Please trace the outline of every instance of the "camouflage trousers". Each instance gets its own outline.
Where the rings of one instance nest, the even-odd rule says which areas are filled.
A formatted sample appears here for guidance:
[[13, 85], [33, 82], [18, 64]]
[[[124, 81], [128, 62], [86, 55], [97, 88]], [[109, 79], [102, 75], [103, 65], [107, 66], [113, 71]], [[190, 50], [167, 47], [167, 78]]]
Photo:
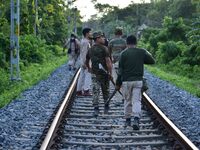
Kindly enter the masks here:
[[98, 107], [100, 95], [100, 87], [102, 92], [103, 96], [104, 102], [105, 103], [109, 97], [109, 80], [107, 76], [103, 75], [98, 75], [92, 74], [92, 82], [93, 98], [93, 105], [94, 107]]

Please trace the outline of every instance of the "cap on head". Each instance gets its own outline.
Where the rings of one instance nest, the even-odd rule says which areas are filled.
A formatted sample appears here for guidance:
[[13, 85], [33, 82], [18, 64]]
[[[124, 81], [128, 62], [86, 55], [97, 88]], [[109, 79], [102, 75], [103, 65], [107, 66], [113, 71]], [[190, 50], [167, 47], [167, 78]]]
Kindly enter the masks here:
[[115, 30], [115, 35], [122, 35], [122, 32], [123, 28], [121, 27], [116, 27]]
[[71, 33], [71, 37], [76, 37], [76, 34], [75, 33]]
[[93, 38], [95, 39], [104, 35], [103, 34], [101, 31], [97, 31], [93, 33]]

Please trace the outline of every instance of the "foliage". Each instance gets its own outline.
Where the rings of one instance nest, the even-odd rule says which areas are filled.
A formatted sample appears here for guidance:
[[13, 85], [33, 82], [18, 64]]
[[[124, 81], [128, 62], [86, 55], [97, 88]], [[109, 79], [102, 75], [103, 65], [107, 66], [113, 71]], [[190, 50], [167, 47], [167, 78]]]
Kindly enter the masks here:
[[159, 42], [158, 45], [158, 51], [156, 53], [156, 58], [158, 61], [159, 62], [165, 64], [169, 63], [171, 61], [177, 57], [177, 56], [181, 54], [181, 49], [176, 42], [172, 41], [168, 41], [164, 43]]
[[183, 60], [182, 61], [183, 64], [188, 64], [192, 66], [199, 65], [200, 67], [200, 46], [198, 45], [191, 45], [188, 50], [184, 51], [183, 54], [185, 56]]
[[167, 17], [167, 15], [164, 19], [163, 24], [163, 28], [167, 30], [166, 31], [168, 35], [168, 39], [174, 40], [177, 41], [181, 41], [179, 40], [185, 41], [187, 40], [185, 36], [188, 29], [184, 23], [182, 18], [177, 18], [179, 19], [174, 20], [170, 17]]
[[51, 51], [49, 51], [47, 45], [45, 44], [45, 40], [41, 40], [41, 39], [36, 37], [33, 35], [26, 35], [22, 37], [21, 36], [20, 43], [20, 59], [26, 64], [24, 65], [28, 65], [28, 63], [41, 63], [45, 61], [45, 59], [52, 55], [51, 54]]
[[10, 57], [9, 56], [9, 38], [2, 33], [0, 33], [0, 44], [1, 42], [0, 49], [0, 67], [6, 69], [8, 69], [8, 61]]
[[[172, 83], [178, 87], [187, 91], [188, 91], [194, 95], [200, 97], [200, 79], [198, 78], [191, 78], [193, 79], [186, 77], [183, 73], [183, 75], [178, 74], [178, 72], [175, 73], [168, 69], [173, 68], [175, 67], [173, 66], [160, 65], [158, 66], [153, 66], [155, 67], [147, 66], [145, 67], [152, 73], [164, 80], [168, 81]], [[197, 73], [193, 72], [195, 73], [189, 73], [196, 76], [199, 73], [195, 72]], [[177, 64], [177, 68], [181, 69], [180, 68]], [[184, 68], [188, 68], [186, 65]], [[199, 68], [198, 71], [200, 71]], [[189, 69], [188, 71], [190, 71]]]
[[197, 18], [193, 20], [191, 26], [190, 30], [186, 36], [188, 37], [190, 45], [190, 48], [186, 51], [184, 53], [185, 57], [186, 56], [183, 61], [184, 65], [186, 63], [191, 65], [193, 65], [191, 66], [200, 65], [200, 17], [197, 17]]
[[195, 11], [195, 5], [191, 3], [193, 2], [190, 0], [174, 0], [171, 4], [169, 9], [170, 11], [169, 10], [170, 17], [171, 15], [173, 19], [174, 17], [174, 19], [180, 17], [187, 18], [191, 18], [193, 14]]
[[25, 68], [25, 69], [21, 71], [21, 75], [23, 76], [23, 80], [14, 82], [11, 82], [9, 78], [9, 73], [4, 71], [5, 70], [0, 69], [0, 108], [4, 106], [20, 95], [20, 93], [36, 84], [41, 80], [45, 79], [46, 78], [58, 67], [66, 62], [66, 56], [60, 56], [58, 57], [54, 57], [50, 59], [44, 63], [40, 64], [32, 64], [26, 67]]

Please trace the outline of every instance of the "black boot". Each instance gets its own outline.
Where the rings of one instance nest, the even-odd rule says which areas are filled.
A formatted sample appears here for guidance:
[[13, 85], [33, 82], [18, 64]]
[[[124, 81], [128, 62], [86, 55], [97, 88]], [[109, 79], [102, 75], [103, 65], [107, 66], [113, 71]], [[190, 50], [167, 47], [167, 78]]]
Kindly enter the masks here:
[[131, 118], [126, 118], [125, 125], [126, 126], [131, 126]]
[[139, 130], [139, 117], [134, 117], [133, 126], [134, 131], [135, 130]]
[[97, 117], [99, 113], [99, 107], [97, 106], [98, 107], [94, 107], [94, 117]]

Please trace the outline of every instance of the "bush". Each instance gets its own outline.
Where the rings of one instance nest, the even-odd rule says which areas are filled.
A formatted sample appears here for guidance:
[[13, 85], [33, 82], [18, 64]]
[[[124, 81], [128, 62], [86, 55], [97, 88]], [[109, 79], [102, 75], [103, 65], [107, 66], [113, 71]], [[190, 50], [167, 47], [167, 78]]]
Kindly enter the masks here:
[[145, 41], [149, 41], [149, 39], [151, 35], [152, 34], [157, 35], [160, 31], [160, 29], [156, 28], [147, 28], [143, 30], [142, 33], [142, 37], [143, 37]]
[[199, 46], [196, 44], [192, 45], [189, 47], [189, 48], [182, 52], [182, 54], [184, 57], [184, 59], [182, 61], [183, 64], [190, 64], [191, 66], [200, 65], [200, 46]]
[[49, 45], [48, 48], [57, 56], [59, 56], [59, 53], [60, 55], [63, 50], [62, 48], [57, 45]]
[[47, 58], [52, 56], [53, 55], [52, 50], [51, 52], [46, 44], [45, 40], [41, 40], [40, 38], [36, 37], [33, 35], [24, 35], [20, 40], [20, 60], [21, 58], [22, 62], [26, 62], [25, 66], [26, 65], [28, 61], [28, 63], [40, 63], [44, 62]]
[[159, 62], [165, 64], [169, 63], [171, 61], [177, 57], [177, 56], [181, 54], [181, 50], [180, 49], [176, 43], [177, 42], [171, 41], [166, 41], [168, 42], [164, 43], [159, 42], [158, 45], [158, 51], [156, 53], [156, 58], [158, 61]]
[[10, 58], [9, 56], [10, 56], [9, 42], [9, 38], [7, 37], [2, 33], [0, 33], [0, 44], [1, 42], [0, 47], [0, 66], [1, 68], [8, 69], [8, 62]]

